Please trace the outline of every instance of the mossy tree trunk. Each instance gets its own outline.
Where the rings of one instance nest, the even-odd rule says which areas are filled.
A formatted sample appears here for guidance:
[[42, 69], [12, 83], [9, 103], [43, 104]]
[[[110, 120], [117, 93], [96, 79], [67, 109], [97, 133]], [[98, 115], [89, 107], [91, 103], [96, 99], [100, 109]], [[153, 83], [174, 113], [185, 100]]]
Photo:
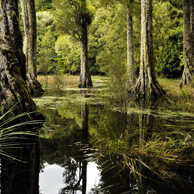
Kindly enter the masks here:
[[78, 87], [83, 88], [93, 87], [92, 86], [92, 82], [90, 73], [89, 69], [88, 56], [88, 33], [87, 29], [88, 27], [88, 23], [90, 23], [90, 19], [87, 14], [86, 11], [86, 1], [84, 0], [82, 0], [82, 5], [81, 12], [82, 10], [81, 16], [81, 20], [79, 24], [80, 24], [81, 30], [81, 38], [80, 36], [81, 42], [81, 63], [80, 76], [79, 83]]
[[[129, 84], [127, 85], [132, 86], [135, 84], [135, 80], [134, 65], [134, 57], [133, 40], [133, 18], [132, 16], [130, 4], [128, 4], [127, 7], [127, 68], [129, 80], [128, 82]], [[132, 1], [129, 2], [132, 3]]]
[[180, 87], [183, 87], [184, 85], [188, 85], [191, 83], [192, 79], [192, 69], [193, 65], [192, 52], [192, 46], [191, 31], [190, 8], [190, 4], [189, 0], [183, 0], [183, 18], [184, 22], [183, 37], [183, 50], [184, 64], [184, 68], [180, 85]]
[[[191, 34], [192, 48], [192, 58], [194, 61], [194, 0], [191, 0], [191, 10], [190, 8], [191, 14], [190, 13], [191, 17], [191, 26], [190, 24], [191, 28]], [[193, 65], [192, 69], [192, 73], [194, 70], [194, 64], [191, 65]]]
[[38, 82], [37, 77], [37, 33], [36, 18], [35, 5], [35, 1], [33, 0], [20, 0], [21, 5], [22, 9], [24, 28], [24, 33], [25, 37], [24, 46], [24, 53], [26, 57], [27, 78], [27, 84], [33, 97], [41, 96], [44, 92], [40, 83]]
[[24, 112], [28, 112], [35, 111], [36, 107], [35, 104], [31, 98], [28, 88], [26, 84], [26, 78], [25, 57], [22, 48], [22, 36], [20, 31], [19, 26], [18, 0], [13, 1], [7, 0], [0, 0], [0, 49], [0, 59], [1, 63], [0, 68], [0, 98], [1, 114], [3, 114], [13, 106], [16, 105], [13, 112], [13, 116]]
[[160, 86], [156, 78], [154, 62], [153, 44], [152, 29], [152, 0], [141, 0], [141, 49], [140, 68], [139, 77], [137, 82], [133, 89], [131, 91], [139, 97], [143, 97], [154, 98], [164, 95], [164, 91]]

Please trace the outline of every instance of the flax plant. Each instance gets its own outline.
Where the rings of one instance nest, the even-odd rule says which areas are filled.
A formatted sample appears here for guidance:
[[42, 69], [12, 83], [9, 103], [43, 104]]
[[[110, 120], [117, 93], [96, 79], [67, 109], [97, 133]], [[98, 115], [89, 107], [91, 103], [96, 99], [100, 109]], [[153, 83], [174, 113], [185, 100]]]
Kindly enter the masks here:
[[[6, 153], [6, 150], [18, 148], [20, 148], [30, 143], [30, 140], [34, 139], [33, 138], [33, 136], [37, 136], [38, 134], [37, 128], [41, 126], [44, 122], [44, 120], [33, 120], [30, 115], [34, 114], [34, 112], [28, 113], [22, 113], [16, 116], [9, 118], [6, 117], [14, 110], [14, 105], [13, 107], [9, 109], [6, 113], [1, 116], [0, 117], [0, 156], [17, 160], [17, 159], [10, 155]], [[28, 121], [20, 122], [19, 123], [19, 119], [24, 118], [25, 118], [28, 117], [29, 119]]]

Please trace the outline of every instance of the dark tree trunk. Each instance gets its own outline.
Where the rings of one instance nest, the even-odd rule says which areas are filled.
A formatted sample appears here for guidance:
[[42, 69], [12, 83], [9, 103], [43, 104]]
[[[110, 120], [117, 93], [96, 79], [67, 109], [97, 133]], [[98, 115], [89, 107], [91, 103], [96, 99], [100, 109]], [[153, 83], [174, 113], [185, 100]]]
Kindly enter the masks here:
[[34, 97], [41, 96], [43, 93], [44, 92], [40, 83], [38, 82], [37, 77], [37, 30], [36, 21], [35, 4], [34, 0], [20, 0], [22, 9], [23, 17], [24, 28], [25, 38], [24, 47], [24, 51], [26, 58], [27, 78], [27, 84], [30, 90], [31, 95]]
[[156, 78], [154, 62], [153, 44], [152, 29], [152, 0], [141, 0], [141, 59], [139, 77], [137, 82], [135, 86], [132, 90], [132, 93], [136, 94], [139, 97], [144, 97], [153, 98], [162, 96], [165, 92], [164, 91], [160, 86]]
[[27, 88], [26, 81], [25, 57], [22, 50], [22, 38], [18, 23], [19, 19], [18, 6], [18, 0], [13, 1], [7, 0], [0, 0], [0, 48], [1, 46], [0, 53], [0, 59], [1, 63], [0, 68], [0, 106], [4, 108], [1, 109], [1, 114], [5, 113], [8, 110], [15, 105], [14, 111], [13, 115], [16, 115], [20, 113], [27, 112], [35, 111], [36, 107]]
[[183, 17], [184, 21], [183, 44], [183, 50], [184, 64], [184, 68], [180, 85], [180, 87], [183, 87], [184, 85], [188, 85], [191, 83], [192, 79], [192, 43], [190, 33], [190, 29], [191, 25], [190, 24], [190, 7], [189, 0], [183, 0]]
[[[191, 22], [190, 20], [191, 24], [191, 36], [192, 46], [191, 51], [192, 49], [192, 60], [194, 60], [194, 0], [191, 0], [191, 15], [190, 13], [191, 17]], [[194, 64], [192, 64], [192, 73], [194, 70]]]
[[[92, 86], [92, 82], [90, 73], [89, 69], [88, 56], [88, 33], [87, 31], [88, 23], [87, 19], [88, 20], [87, 14], [85, 12], [85, 8], [83, 7], [82, 9], [83, 13], [82, 13], [81, 30], [81, 63], [80, 76], [79, 83], [78, 87], [83, 88], [93, 87]], [[82, 6], [85, 6], [85, 0], [82, 0]]]
[[131, 11], [131, 8], [129, 4], [127, 7], [127, 69], [129, 80], [128, 84], [130, 87], [134, 85], [135, 84], [135, 80], [134, 65], [134, 57], [133, 40], [133, 19]]

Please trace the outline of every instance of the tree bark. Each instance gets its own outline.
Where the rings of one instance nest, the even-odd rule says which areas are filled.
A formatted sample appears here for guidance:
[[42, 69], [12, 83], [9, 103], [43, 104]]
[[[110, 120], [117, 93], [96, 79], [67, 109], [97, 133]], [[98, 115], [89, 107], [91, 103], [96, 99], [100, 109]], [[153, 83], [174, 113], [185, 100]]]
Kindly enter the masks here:
[[[191, 15], [190, 13], [191, 17], [191, 22], [190, 20], [191, 24], [190, 26], [191, 26], [190, 32], [191, 30], [191, 34], [192, 48], [192, 60], [194, 60], [194, 0], [191, 0], [191, 10], [190, 8], [191, 12]], [[191, 65], [193, 65], [192, 68], [192, 73], [194, 70], [194, 64]]]
[[192, 79], [192, 65], [193, 67], [192, 58], [192, 43], [190, 31], [191, 29], [190, 11], [190, 5], [188, 0], [183, 0], [183, 18], [184, 22], [183, 37], [183, 50], [184, 64], [184, 68], [180, 85], [181, 89], [184, 85], [188, 85], [191, 83]]
[[128, 86], [129, 84], [129, 86], [133, 86], [135, 83], [135, 78], [134, 74], [135, 76], [134, 69], [134, 57], [133, 40], [133, 19], [130, 6], [129, 4], [127, 7], [127, 69], [129, 80]]
[[[88, 20], [87, 16], [86, 18], [87, 14], [85, 14], [85, 10], [83, 7], [82, 11], [83, 11], [82, 15], [81, 28], [81, 62], [80, 77], [78, 87], [83, 88], [93, 87], [92, 86], [92, 82], [90, 73], [89, 69], [88, 56], [88, 35], [87, 28], [88, 24], [87, 18]], [[84, 7], [85, 1], [86, 0], [82, 0], [82, 3]]]
[[154, 62], [153, 44], [152, 29], [152, 0], [141, 0], [141, 54], [140, 61], [141, 59], [140, 65], [140, 69], [138, 81], [132, 90], [130, 91], [135, 94], [139, 97], [143, 97], [154, 98], [159, 97], [165, 94], [164, 90], [161, 88], [156, 78]]
[[18, 0], [13, 1], [7, 0], [0, 0], [0, 60], [1, 63], [0, 68], [0, 98], [1, 114], [3, 114], [15, 105], [12, 115], [17, 115], [21, 113], [27, 112], [31, 112], [36, 110], [35, 104], [32, 99], [27, 87], [26, 82], [26, 74], [25, 61], [25, 57], [22, 50], [22, 36], [20, 31], [19, 26]]
[[38, 81], [37, 78], [37, 28], [36, 21], [35, 4], [34, 0], [20, 0], [22, 9], [23, 16], [24, 30], [25, 37], [24, 46], [24, 53], [26, 57], [27, 78], [27, 84], [30, 90], [31, 95], [34, 97], [41, 96], [44, 92], [41, 85]]

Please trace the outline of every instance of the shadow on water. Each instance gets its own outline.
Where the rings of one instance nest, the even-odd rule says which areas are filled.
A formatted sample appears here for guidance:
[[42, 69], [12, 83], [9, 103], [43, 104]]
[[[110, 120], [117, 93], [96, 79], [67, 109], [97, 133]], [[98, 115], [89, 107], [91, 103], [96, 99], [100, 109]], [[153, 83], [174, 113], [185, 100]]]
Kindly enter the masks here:
[[[176, 142], [179, 137], [172, 137], [176, 134], [175, 130], [171, 137], [168, 133], [165, 133], [165, 125], [162, 125], [164, 131], [160, 135], [160, 131], [157, 131], [160, 124], [160, 122], [156, 113], [157, 108], [161, 103], [164, 99], [162, 98], [157, 101], [153, 101], [142, 99], [135, 102], [136, 105], [140, 111], [139, 114], [139, 149], [143, 152], [139, 154], [138, 173], [139, 178], [137, 180], [137, 193], [145, 194], [148, 193], [172, 193], [176, 194], [181, 193], [193, 193], [194, 189], [193, 185], [194, 177], [193, 173], [194, 167], [192, 164], [193, 162], [193, 157], [190, 161], [190, 156], [185, 155], [185, 157], [181, 157], [188, 150], [181, 147], [180, 141], [177, 148]], [[171, 138], [171, 142], [158, 140], [166, 137], [163, 136], [166, 135]], [[156, 134], [157, 132], [157, 141], [161, 141], [156, 147], [154, 142], [151, 142], [155, 140]], [[149, 147], [145, 144], [149, 144], [154, 147], [148, 152], [144, 149], [149, 149]], [[190, 154], [192, 155], [193, 150], [192, 148]], [[160, 149], [164, 149], [161, 153]], [[161, 148], [157, 150], [158, 146]], [[187, 147], [190, 149], [190, 146]], [[185, 143], [185, 147], [187, 146]]]
[[[46, 117], [46, 123], [40, 132], [41, 162], [42, 172], [46, 163], [50, 165], [56, 164], [63, 169], [63, 184], [57, 193], [72, 193], [113, 194], [124, 193], [133, 194], [140, 193], [156, 194], [171, 193], [175, 194], [182, 193], [194, 193], [193, 183], [194, 179], [193, 170], [193, 142], [193, 120], [194, 116], [180, 112], [174, 112], [166, 102], [164, 98], [159, 101], [137, 101], [130, 99], [127, 107], [123, 108], [115, 105], [112, 101], [111, 97], [102, 93], [94, 93], [97, 91], [75, 91], [66, 91], [60, 96], [56, 97], [52, 95], [37, 99], [37, 104]], [[95, 162], [99, 168], [100, 179], [87, 190], [87, 186], [91, 176], [97, 176], [93, 173], [88, 171], [91, 162]]]
[[14, 116], [15, 106], [14, 106], [5, 113], [0, 117], [0, 162], [1, 166], [0, 179], [1, 181], [0, 186], [1, 194], [19, 194], [23, 193], [30, 194], [39, 194], [39, 175], [40, 157], [39, 136], [38, 129], [42, 127], [44, 122], [44, 118], [42, 114], [38, 112], [24, 113], [18, 114]]
[[[40, 162], [39, 157], [39, 138], [37, 135], [33, 135], [29, 136], [27, 135], [23, 135], [19, 138], [17, 137], [13, 138], [9, 141], [7, 141], [9, 147], [6, 151], [6, 155], [9, 157], [1, 157], [1, 194], [19, 194], [23, 193], [28, 194], [39, 194], [39, 166]], [[11, 142], [10, 141], [15, 141], [15, 143]], [[12, 145], [10, 148], [10, 142]]]

